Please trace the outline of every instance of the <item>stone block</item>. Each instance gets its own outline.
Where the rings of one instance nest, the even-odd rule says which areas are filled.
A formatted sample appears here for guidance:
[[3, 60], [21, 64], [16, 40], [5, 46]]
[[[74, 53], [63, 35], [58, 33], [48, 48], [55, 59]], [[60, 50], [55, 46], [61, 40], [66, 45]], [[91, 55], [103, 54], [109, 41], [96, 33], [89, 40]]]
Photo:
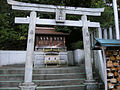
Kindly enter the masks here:
[[73, 51], [68, 51], [68, 65], [74, 65], [74, 62]]
[[84, 51], [85, 50], [79, 49], [75, 50], [74, 51], [74, 56], [75, 64], [79, 65], [83, 63], [84, 63], [85, 58]]

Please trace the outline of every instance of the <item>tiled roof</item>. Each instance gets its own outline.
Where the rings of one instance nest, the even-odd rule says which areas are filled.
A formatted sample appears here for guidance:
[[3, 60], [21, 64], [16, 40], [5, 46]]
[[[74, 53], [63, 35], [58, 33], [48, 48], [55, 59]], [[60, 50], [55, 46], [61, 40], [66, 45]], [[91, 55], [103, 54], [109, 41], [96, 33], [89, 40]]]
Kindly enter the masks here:
[[36, 27], [36, 32], [35, 30], [36, 34], [40, 34], [51, 35], [69, 35], [69, 33], [57, 32], [56, 33], [55, 28], [47, 27]]

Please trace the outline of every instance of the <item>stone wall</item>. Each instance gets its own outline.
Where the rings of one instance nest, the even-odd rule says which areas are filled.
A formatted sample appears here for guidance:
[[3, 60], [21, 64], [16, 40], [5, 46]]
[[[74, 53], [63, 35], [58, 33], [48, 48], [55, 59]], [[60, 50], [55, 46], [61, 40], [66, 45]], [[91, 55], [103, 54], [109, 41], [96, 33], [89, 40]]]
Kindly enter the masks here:
[[[45, 65], [44, 63], [45, 53], [43, 52], [38, 52], [40, 51], [37, 52], [36, 50], [35, 54], [34, 65], [36, 67], [41, 67]], [[68, 64], [68, 59], [67, 52], [61, 52], [59, 53], [60, 57], [60, 64]]]
[[75, 50], [74, 51], [74, 58], [75, 64], [80, 65], [82, 63], [84, 63], [85, 57], [84, 52], [85, 51], [81, 49], [77, 49]]
[[75, 65], [74, 60], [74, 56], [73, 53], [74, 55], [73, 51], [68, 51], [68, 65]]
[[34, 58], [34, 67], [39, 67], [37, 66], [41, 67], [44, 66], [44, 52], [37, 52], [36, 50]]
[[[1, 49], [0, 54], [0, 66], [3, 65], [18, 64], [20, 64], [25, 63], [26, 55], [26, 51], [2, 51]], [[78, 49], [74, 51], [61, 52], [59, 53], [60, 57], [61, 63], [62, 64], [74, 65], [75, 63], [78, 64], [83, 63], [84, 59], [84, 51], [79, 49]], [[36, 50], [34, 58], [35, 63], [34, 61], [34, 66], [44, 66], [44, 52], [37, 52]]]
[[0, 51], [0, 66], [3, 65], [17, 64], [20, 64], [25, 63], [26, 53], [26, 51]]

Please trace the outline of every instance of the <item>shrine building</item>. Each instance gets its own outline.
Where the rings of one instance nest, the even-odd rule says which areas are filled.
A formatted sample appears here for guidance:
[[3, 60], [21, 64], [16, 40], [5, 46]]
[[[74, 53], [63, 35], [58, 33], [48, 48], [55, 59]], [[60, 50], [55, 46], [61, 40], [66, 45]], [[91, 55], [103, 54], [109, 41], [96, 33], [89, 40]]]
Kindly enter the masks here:
[[34, 52], [38, 55], [35, 55], [35, 59], [34, 64], [35, 68], [37, 65], [37, 67], [45, 65], [47, 66], [48, 65], [57, 65], [57, 66], [62, 64], [66, 64], [68, 63], [67, 54], [67, 48], [65, 44], [66, 44], [66, 38], [69, 34], [70, 33], [57, 32], [56, 33], [55, 28], [41, 27], [36, 27], [36, 29], [35, 34], [36, 32], [35, 50], [37, 52]]

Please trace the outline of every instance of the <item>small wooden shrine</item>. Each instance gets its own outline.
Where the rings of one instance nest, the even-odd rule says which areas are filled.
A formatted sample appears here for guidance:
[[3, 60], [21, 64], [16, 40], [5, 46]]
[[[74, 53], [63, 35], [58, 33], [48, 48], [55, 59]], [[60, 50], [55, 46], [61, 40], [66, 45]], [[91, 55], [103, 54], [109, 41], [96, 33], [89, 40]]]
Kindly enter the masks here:
[[44, 56], [39, 56], [41, 57], [45, 57], [41, 59], [38, 60], [41, 61], [43, 60], [43, 65], [44, 63], [47, 67], [48, 63], [49, 65], [53, 65], [53, 64], [58, 66], [58, 65], [62, 64], [62, 62], [66, 63], [67, 61], [63, 59], [61, 59], [60, 51], [61, 52], [66, 52], [66, 48], [67, 49], [65, 44], [66, 42], [66, 36], [70, 35], [68, 34], [70, 33], [57, 32], [56, 33], [55, 28], [41, 27], [36, 27], [36, 33], [35, 31], [36, 35], [36, 40], [35, 51], [39, 52], [43, 52], [44, 54]]
[[50, 49], [48, 48], [53, 49], [53, 48], [56, 49], [54, 48], [59, 49], [66, 49], [65, 41], [66, 43], [65, 37], [70, 34], [66, 33], [60, 32], [56, 32], [55, 29], [55, 28], [40, 27], [36, 27], [36, 45], [35, 49], [37, 50], [44, 49], [45, 50], [46, 49]]

